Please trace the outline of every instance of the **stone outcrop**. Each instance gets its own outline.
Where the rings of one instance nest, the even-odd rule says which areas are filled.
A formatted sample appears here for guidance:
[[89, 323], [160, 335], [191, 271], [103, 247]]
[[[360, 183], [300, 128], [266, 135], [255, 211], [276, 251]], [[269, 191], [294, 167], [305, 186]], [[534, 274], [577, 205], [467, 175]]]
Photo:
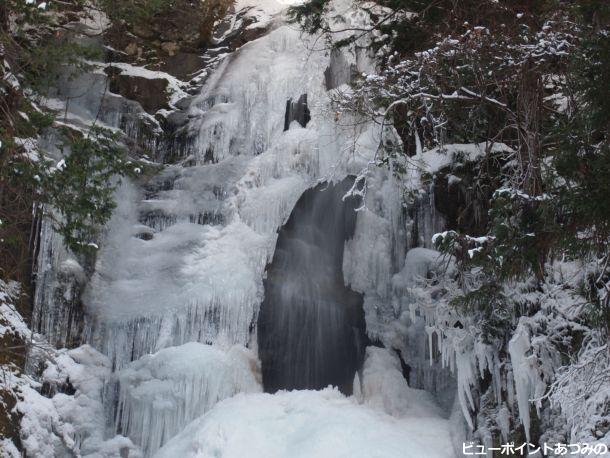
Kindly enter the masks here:
[[122, 74], [120, 69], [111, 66], [106, 68], [106, 72], [109, 76], [109, 90], [113, 93], [118, 94], [128, 99], [133, 100], [138, 102], [146, 112], [153, 115], [159, 110], [164, 108], [168, 110], [169, 106], [167, 96], [168, 80], [161, 78], [155, 79], [132, 75], [126, 75]]
[[232, 3], [227, 0], [210, 0], [203, 2], [193, 2], [186, 0], [177, 0], [169, 7], [161, 9], [153, 14], [134, 18], [114, 18], [111, 26], [105, 33], [105, 40], [114, 50], [111, 60], [128, 62], [138, 65], [145, 65], [150, 69], [163, 71], [184, 80], [203, 67], [201, 55], [203, 50], [210, 46], [215, 23], [226, 15]]

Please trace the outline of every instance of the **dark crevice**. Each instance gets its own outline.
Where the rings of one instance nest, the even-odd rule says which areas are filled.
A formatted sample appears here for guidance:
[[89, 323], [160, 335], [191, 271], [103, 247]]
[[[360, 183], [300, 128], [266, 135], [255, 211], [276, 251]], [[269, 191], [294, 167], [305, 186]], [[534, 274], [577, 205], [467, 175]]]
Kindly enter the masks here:
[[290, 126], [293, 121], [297, 121], [302, 127], [306, 127], [311, 118], [310, 113], [308, 106], [307, 99], [307, 94], [302, 94], [296, 102], [293, 102], [292, 99], [289, 99], [286, 104], [284, 131], [289, 130]]

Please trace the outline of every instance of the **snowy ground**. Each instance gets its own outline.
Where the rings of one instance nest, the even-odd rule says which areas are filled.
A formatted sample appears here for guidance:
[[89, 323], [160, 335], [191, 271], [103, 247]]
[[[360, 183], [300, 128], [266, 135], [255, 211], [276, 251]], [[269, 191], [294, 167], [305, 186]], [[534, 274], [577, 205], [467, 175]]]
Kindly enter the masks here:
[[275, 394], [239, 394], [216, 405], [211, 411], [192, 422], [157, 453], [155, 458], [205, 458], [209, 457], [226, 458], [311, 458], [366, 458], [447, 458], [455, 456], [452, 446], [450, 421], [444, 418], [428, 392], [409, 388], [400, 371], [399, 360], [385, 349], [368, 347], [362, 381], [356, 379], [356, 395], [347, 398], [336, 389], [330, 388], [320, 391], [282, 391]]
[[321, 391], [303, 391], [281, 392], [274, 395], [264, 394], [238, 395], [222, 402], [206, 415], [195, 421], [158, 452], [157, 458], [194, 457], [251, 458], [342, 458], [394, 458], [442, 458], [454, 456], [449, 439], [448, 421], [436, 416], [396, 418], [356, 402], [351, 398], [347, 398], [336, 390], [331, 388]]

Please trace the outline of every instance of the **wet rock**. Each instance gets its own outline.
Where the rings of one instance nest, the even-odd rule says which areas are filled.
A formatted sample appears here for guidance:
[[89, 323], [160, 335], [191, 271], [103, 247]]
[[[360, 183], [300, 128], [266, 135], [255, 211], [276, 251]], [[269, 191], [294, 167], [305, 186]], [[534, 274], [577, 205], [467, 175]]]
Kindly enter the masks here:
[[110, 92], [120, 95], [128, 99], [133, 100], [138, 102], [146, 112], [153, 114], [163, 108], [168, 109], [169, 107], [167, 91], [168, 83], [167, 79], [154, 79], [131, 75], [122, 74], [120, 69], [113, 67], [109, 67], [104, 71], [110, 76], [109, 88]]
[[284, 131], [287, 131], [293, 121], [297, 121], [302, 127], [306, 127], [311, 118], [310, 113], [307, 102], [307, 94], [302, 94], [296, 102], [293, 102], [292, 99], [287, 100], [285, 116]]

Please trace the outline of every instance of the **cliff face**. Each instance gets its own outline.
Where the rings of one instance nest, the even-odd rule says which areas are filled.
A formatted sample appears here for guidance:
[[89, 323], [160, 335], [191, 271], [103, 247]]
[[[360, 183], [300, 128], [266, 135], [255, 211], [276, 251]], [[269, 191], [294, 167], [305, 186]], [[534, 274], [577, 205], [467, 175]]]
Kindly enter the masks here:
[[[191, 2], [187, 0], [174, 1], [156, 13], [138, 15], [134, 12], [121, 10], [121, 2], [117, 2], [116, 7], [119, 11], [109, 10], [110, 27], [104, 32], [104, 41], [114, 49], [116, 53], [112, 60], [128, 62], [135, 65], [145, 66], [149, 69], [163, 71], [183, 80], [188, 80], [195, 73], [202, 70], [205, 64], [201, 56], [206, 49], [214, 45], [213, 34], [216, 23], [221, 21], [233, 7], [232, 2], [225, 0], [217, 0], [202, 2]], [[122, 11], [125, 15], [121, 16]]]

